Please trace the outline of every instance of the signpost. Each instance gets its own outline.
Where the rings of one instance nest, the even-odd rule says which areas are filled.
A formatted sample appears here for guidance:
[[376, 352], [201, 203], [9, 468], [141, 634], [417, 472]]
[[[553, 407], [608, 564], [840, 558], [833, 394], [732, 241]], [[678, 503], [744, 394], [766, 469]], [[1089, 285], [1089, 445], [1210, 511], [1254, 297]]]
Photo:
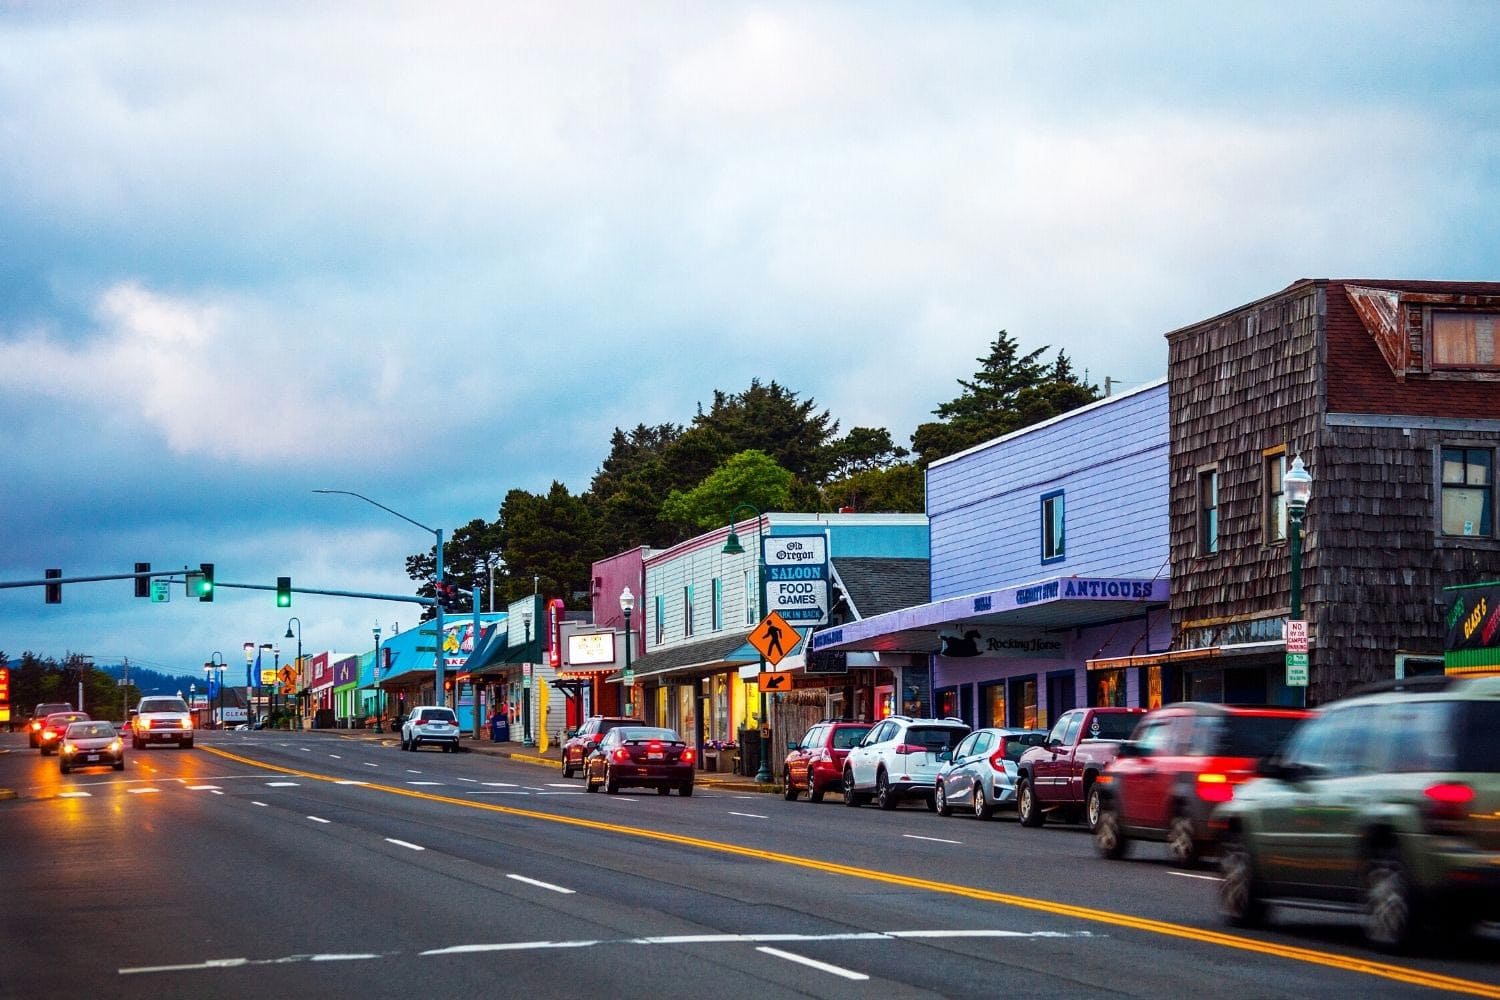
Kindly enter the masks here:
[[1309, 646], [1308, 641], [1308, 625], [1307, 620], [1287, 620], [1284, 627], [1284, 636], [1286, 655], [1286, 685], [1290, 687], [1308, 687]]
[[764, 671], [757, 674], [759, 691], [763, 693], [782, 693], [792, 690], [794, 685], [794, 675], [792, 671]]

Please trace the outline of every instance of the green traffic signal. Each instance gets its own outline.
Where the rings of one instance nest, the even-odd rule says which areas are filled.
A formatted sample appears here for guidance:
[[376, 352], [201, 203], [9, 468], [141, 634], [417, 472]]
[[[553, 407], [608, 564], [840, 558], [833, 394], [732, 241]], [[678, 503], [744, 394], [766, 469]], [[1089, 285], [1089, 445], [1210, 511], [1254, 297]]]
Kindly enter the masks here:
[[291, 585], [290, 577], [286, 576], [277, 577], [276, 606], [279, 608], [286, 608], [292, 605]]
[[201, 574], [198, 580], [198, 599], [202, 602], [212, 602], [214, 598], [214, 563], [200, 563]]

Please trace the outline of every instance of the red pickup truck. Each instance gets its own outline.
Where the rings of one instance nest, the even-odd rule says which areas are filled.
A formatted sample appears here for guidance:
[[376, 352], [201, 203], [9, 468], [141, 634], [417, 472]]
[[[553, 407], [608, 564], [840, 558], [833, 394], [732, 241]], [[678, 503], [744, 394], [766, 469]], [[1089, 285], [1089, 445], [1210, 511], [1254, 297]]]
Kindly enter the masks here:
[[1092, 830], [1098, 818], [1099, 804], [1098, 795], [1091, 795], [1095, 778], [1118, 754], [1121, 742], [1129, 739], [1145, 710], [1141, 708], [1096, 707], [1074, 709], [1064, 713], [1053, 726], [1043, 744], [1027, 750], [1018, 763], [1017, 806], [1019, 821], [1027, 827], [1041, 826], [1051, 812], [1072, 818], [1084, 817]]

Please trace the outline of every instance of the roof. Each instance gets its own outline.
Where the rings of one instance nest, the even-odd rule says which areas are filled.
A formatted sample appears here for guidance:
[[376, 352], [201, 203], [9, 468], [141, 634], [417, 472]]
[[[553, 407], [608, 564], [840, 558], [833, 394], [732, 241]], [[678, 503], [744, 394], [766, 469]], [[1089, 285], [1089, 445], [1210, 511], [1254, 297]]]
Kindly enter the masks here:
[[733, 658], [733, 662], [755, 662], [760, 656], [748, 643], [744, 632], [734, 632], [698, 642], [683, 644], [648, 654], [632, 662], [632, 670], [637, 681], [645, 677], [682, 672], [729, 662], [733, 654], [742, 649], [749, 652]]
[[925, 558], [836, 557], [831, 560], [836, 581], [845, 592], [855, 614], [863, 618], [926, 602], [930, 597], [930, 561]]

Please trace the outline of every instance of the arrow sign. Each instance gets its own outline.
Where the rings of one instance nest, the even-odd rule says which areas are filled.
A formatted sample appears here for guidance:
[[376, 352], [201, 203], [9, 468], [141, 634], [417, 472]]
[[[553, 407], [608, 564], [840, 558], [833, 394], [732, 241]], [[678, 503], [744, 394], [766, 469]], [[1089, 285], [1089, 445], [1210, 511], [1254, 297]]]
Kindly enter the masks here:
[[757, 674], [759, 691], [763, 693], [776, 693], [790, 691], [793, 686], [793, 671], [764, 671]]

